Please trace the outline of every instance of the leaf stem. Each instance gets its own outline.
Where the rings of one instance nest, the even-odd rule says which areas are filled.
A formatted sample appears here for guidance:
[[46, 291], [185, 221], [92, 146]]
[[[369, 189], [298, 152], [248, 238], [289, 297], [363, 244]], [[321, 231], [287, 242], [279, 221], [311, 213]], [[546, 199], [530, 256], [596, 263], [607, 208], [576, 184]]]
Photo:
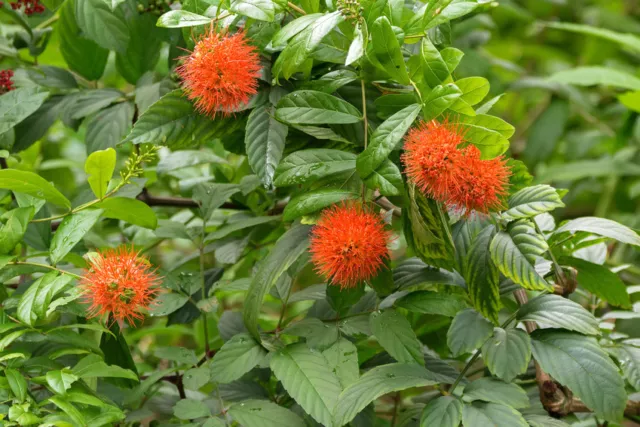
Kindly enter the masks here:
[[291, 2], [288, 2], [287, 4], [290, 8], [303, 15], [304, 15], [308, 14], [301, 8]]
[[[364, 150], [366, 150], [368, 145], [368, 120], [367, 115], [366, 100], [365, 83], [363, 79], [361, 79], [362, 106], [363, 114], [364, 138]], [[362, 183], [362, 201], [364, 205], [366, 198], [366, 185], [364, 181]]]
[[82, 279], [82, 276], [51, 266], [46, 264], [30, 262], [22, 261], [12, 261], [14, 262], [9, 262], [8, 265], [27, 265], [39, 267], [48, 269], [56, 271], [62, 274], [68, 275], [73, 277], [77, 279]]
[[46, 20], [37, 25], [35, 28], [37, 30], [43, 29], [48, 27], [59, 20], [59, 16], [60, 15], [56, 14]]

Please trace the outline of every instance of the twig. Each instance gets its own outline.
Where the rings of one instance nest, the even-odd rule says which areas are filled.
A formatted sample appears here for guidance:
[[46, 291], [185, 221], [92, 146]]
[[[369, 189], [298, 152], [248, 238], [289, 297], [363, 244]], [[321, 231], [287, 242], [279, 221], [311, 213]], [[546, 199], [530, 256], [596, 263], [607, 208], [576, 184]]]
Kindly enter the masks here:
[[28, 262], [24, 261], [15, 261], [7, 263], [7, 265], [29, 265], [52, 270], [59, 272], [59, 273], [71, 276], [77, 279], [82, 279], [82, 276], [55, 267], [45, 264]]
[[306, 12], [302, 9], [296, 5], [291, 2], [288, 2], [287, 5], [292, 9], [303, 15], [306, 15]]

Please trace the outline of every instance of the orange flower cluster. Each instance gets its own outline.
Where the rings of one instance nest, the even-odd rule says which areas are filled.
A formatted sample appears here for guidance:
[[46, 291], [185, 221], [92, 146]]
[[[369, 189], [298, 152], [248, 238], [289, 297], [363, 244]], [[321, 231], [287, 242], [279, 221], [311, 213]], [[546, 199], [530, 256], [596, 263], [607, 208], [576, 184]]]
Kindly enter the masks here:
[[409, 180], [430, 197], [455, 209], [461, 209], [468, 215], [474, 210], [485, 214], [503, 208], [503, 198], [507, 193], [508, 179], [511, 174], [505, 160], [501, 157], [482, 161], [479, 149], [472, 145], [462, 147], [465, 141], [464, 134], [460, 128], [447, 122], [441, 123], [434, 120], [427, 123], [423, 122], [409, 131], [405, 139], [404, 152], [402, 159]]
[[257, 93], [258, 83], [261, 68], [258, 54], [255, 47], [249, 44], [243, 33], [238, 33], [231, 35], [221, 35], [212, 28], [197, 43], [193, 52], [188, 56], [182, 58], [183, 62], [177, 69], [189, 98], [195, 101], [196, 108], [202, 113], [213, 118], [219, 114], [228, 115], [240, 105], [248, 103], [251, 96]]
[[151, 302], [158, 292], [159, 278], [155, 273], [148, 260], [126, 246], [115, 249], [109, 249], [98, 254], [91, 262], [90, 268], [85, 274], [80, 282], [84, 301], [90, 304], [89, 311], [91, 317], [111, 314], [115, 320], [121, 323], [126, 319], [131, 323], [144, 317], [140, 311], [148, 308]]
[[323, 211], [320, 219], [313, 230], [310, 246], [310, 251], [317, 271], [333, 284], [338, 285], [342, 288], [356, 287], [358, 284], [375, 276], [389, 256], [387, 246], [390, 235], [385, 226], [381, 216], [354, 202], [350, 202], [334, 206]]

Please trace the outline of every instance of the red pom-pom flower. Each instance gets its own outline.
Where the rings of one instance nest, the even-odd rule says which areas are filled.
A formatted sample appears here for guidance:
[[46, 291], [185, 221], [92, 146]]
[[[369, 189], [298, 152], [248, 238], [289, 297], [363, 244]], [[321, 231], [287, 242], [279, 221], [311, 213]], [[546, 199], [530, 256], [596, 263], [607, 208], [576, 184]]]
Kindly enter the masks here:
[[2, 70], [0, 73], [0, 95], [10, 91], [14, 89], [12, 78], [15, 73], [11, 70]]
[[387, 246], [390, 234], [386, 229], [381, 216], [354, 202], [334, 206], [323, 211], [317, 225], [313, 228], [310, 246], [310, 252], [317, 271], [333, 284], [338, 285], [343, 288], [354, 287], [360, 283], [375, 276], [389, 256]]
[[219, 114], [228, 115], [241, 105], [249, 102], [251, 96], [257, 93], [258, 83], [261, 68], [258, 54], [255, 47], [249, 44], [243, 33], [222, 35], [214, 31], [212, 27], [207, 33], [198, 40], [193, 52], [188, 56], [182, 58], [183, 62], [181, 66], [176, 69], [183, 81], [183, 85], [189, 98], [195, 101], [196, 108], [203, 114], [213, 117]]
[[90, 268], [79, 282], [85, 302], [90, 303], [89, 312], [91, 317], [110, 314], [113, 319], [121, 323], [126, 319], [131, 323], [144, 317], [141, 311], [147, 309], [159, 290], [159, 278], [147, 259], [141, 256], [131, 248], [124, 246], [116, 249], [110, 249], [97, 254], [90, 262]]

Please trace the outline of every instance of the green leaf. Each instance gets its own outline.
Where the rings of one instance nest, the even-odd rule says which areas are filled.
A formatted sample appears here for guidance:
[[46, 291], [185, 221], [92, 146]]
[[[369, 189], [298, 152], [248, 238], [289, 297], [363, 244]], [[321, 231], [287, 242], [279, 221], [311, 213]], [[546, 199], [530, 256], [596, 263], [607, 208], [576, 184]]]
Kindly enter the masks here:
[[284, 209], [283, 216], [283, 221], [290, 221], [296, 218], [313, 213], [344, 200], [357, 199], [360, 195], [347, 190], [331, 189], [323, 189], [304, 193], [292, 199]]
[[623, 105], [631, 110], [636, 112], [640, 112], [640, 91], [632, 91], [619, 95], [618, 94], [618, 99]]
[[306, 318], [287, 327], [283, 333], [290, 335], [305, 337], [307, 346], [313, 349], [324, 350], [335, 344], [339, 337], [339, 330], [334, 326], [328, 325], [316, 318]]
[[212, 379], [219, 383], [228, 383], [237, 380], [252, 369], [263, 360], [267, 352], [249, 334], [243, 333], [234, 336], [231, 340], [227, 341], [215, 355], [210, 366], [212, 373]]
[[640, 246], [640, 236], [633, 230], [623, 225], [609, 219], [593, 217], [584, 217], [572, 220], [566, 222], [553, 233], [558, 234], [567, 231], [571, 232], [582, 231], [599, 235], [617, 240], [623, 243]]
[[241, 190], [240, 186], [236, 184], [218, 183], [214, 183], [212, 184], [200, 184], [195, 187], [193, 194], [193, 198], [198, 202], [203, 219], [206, 221], [210, 218], [214, 211], [220, 207], [233, 195], [240, 192]]
[[359, 376], [358, 351], [354, 344], [344, 338], [340, 338], [335, 344], [323, 351], [323, 355], [328, 363], [329, 367], [336, 375], [343, 389], [357, 381]]
[[275, 4], [270, 0], [232, 0], [229, 8], [232, 12], [252, 18], [257, 20], [270, 22], [274, 20], [275, 16]]
[[170, 293], [166, 292], [162, 293], [158, 296], [149, 310], [150, 315], [155, 316], [165, 316], [172, 313], [176, 311], [186, 304], [189, 299], [189, 296], [178, 293]]
[[156, 25], [159, 27], [172, 28], [180, 28], [197, 26], [209, 24], [211, 22], [212, 18], [200, 15], [184, 10], [170, 10], [159, 17]]
[[84, 37], [84, 32], [80, 30], [75, 17], [75, 3], [82, 0], [66, 0], [60, 10], [59, 15], [59, 22], [56, 28], [60, 38], [60, 51], [64, 59], [71, 69], [90, 81], [97, 80], [102, 76], [108, 60], [109, 51], [99, 46], [94, 42]]
[[488, 159], [493, 158], [502, 154], [509, 148], [509, 143], [508, 139], [513, 135], [515, 128], [503, 120], [497, 117], [483, 114], [478, 114], [472, 117], [463, 115], [459, 115], [456, 121], [452, 122], [462, 127], [465, 133], [465, 138], [480, 150], [483, 159]]
[[126, 23], [128, 27], [130, 36], [128, 44], [125, 53], [116, 53], [116, 67], [119, 73], [131, 84], [136, 84], [145, 73], [153, 70], [161, 56], [162, 41], [167, 31], [158, 28], [155, 24], [156, 22], [155, 16], [149, 13], [145, 13], [141, 14], [136, 11], [134, 4], [126, 3], [123, 7], [126, 12]]
[[175, 405], [173, 409], [173, 413], [178, 419], [185, 420], [190, 420], [200, 418], [207, 417], [211, 415], [211, 411], [207, 405], [204, 402], [192, 399], [180, 399]]
[[60, 106], [63, 105], [64, 96], [51, 96], [32, 114], [16, 125], [14, 129], [15, 135], [15, 140], [11, 152], [19, 152], [25, 150], [30, 147], [44, 136], [45, 136], [53, 124], [58, 120], [60, 113]]
[[272, 356], [270, 364], [273, 373], [287, 391], [303, 409], [317, 421], [326, 426], [333, 426], [332, 417], [333, 409], [338, 401], [338, 397], [342, 389], [336, 374], [332, 371], [327, 361], [320, 352], [310, 350], [305, 344], [295, 344], [277, 352]]
[[0, 351], [4, 351], [7, 347], [17, 339], [26, 333], [29, 332], [29, 329], [23, 329], [9, 333], [0, 339]]
[[2, 216], [6, 219], [6, 223], [0, 228], [0, 254], [8, 254], [22, 241], [30, 221], [33, 217], [34, 213], [34, 209], [33, 205], [28, 207], [25, 207], [13, 209], [4, 215]]
[[463, 296], [456, 294], [449, 294], [431, 291], [416, 291], [408, 294], [395, 301], [395, 305], [413, 312], [428, 314], [432, 314], [441, 315], [449, 317], [455, 317], [458, 312], [468, 307], [468, 304]]
[[395, 363], [376, 367], [368, 371], [357, 381], [344, 390], [337, 399], [337, 405], [334, 412], [335, 425], [342, 426], [354, 419], [364, 408], [380, 396], [393, 392], [415, 387], [425, 387], [436, 383], [433, 374], [420, 365]]
[[181, 347], [157, 347], [154, 355], [161, 359], [177, 362], [178, 364], [187, 365], [195, 365], [198, 363], [198, 359], [196, 355], [194, 350]]
[[430, 401], [425, 407], [422, 413], [420, 423], [420, 427], [428, 427], [432, 426], [447, 427], [459, 427], [462, 420], [462, 412], [463, 406], [457, 398], [450, 396], [440, 396]]
[[281, 98], [277, 105], [275, 115], [277, 119], [290, 124], [342, 124], [357, 123], [362, 119], [361, 114], [353, 105], [335, 96], [323, 92], [311, 90], [300, 90], [291, 93]]
[[99, 219], [102, 213], [102, 209], [87, 209], [72, 214], [65, 217], [58, 228], [52, 239], [50, 249], [50, 257], [51, 261], [54, 265], [61, 261], [96, 223]]
[[86, 421], [82, 413], [63, 396], [54, 396], [47, 399], [53, 403], [59, 408], [77, 425], [82, 426], [87, 425]]
[[270, 188], [273, 186], [273, 179], [276, 169], [279, 165], [285, 145], [285, 141], [288, 131], [288, 127], [273, 118], [273, 107], [267, 106], [255, 108], [248, 117], [245, 134], [245, 144], [248, 160], [251, 167], [261, 180], [265, 187]]
[[622, 345], [615, 349], [615, 353], [616, 357], [620, 362], [621, 367], [625, 377], [629, 383], [636, 391], [640, 390], [640, 348], [636, 339], [623, 341]]
[[11, 129], [19, 123], [38, 110], [48, 97], [49, 93], [36, 86], [18, 88], [7, 92], [0, 96], [0, 134], [4, 133]]
[[437, 86], [444, 82], [449, 76], [449, 70], [439, 51], [426, 36], [422, 41], [421, 49], [420, 53], [422, 62], [422, 70], [425, 83], [431, 87]]
[[477, 402], [470, 405], [465, 405], [463, 409], [463, 418], [462, 423], [464, 427], [477, 427], [498, 426], [521, 427], [528, 427], [527, 423], [518, 411], [508, 406], [494, 403], [485, 403]]
[[494, 328], [493, 336], [486, 342], [482, 348], [482, 357], [491, 373], [504, 381], [510, 382], [517, 376], [526, 372], [531, 356], [531, 342], [528, 334], [521, 330], [512, 328], [506, 329], [498, 328]]
[[269, 290], [286, 270], [307, 250], [309, 243], [308, 237], [311, 227], [305, 226], [297, 226], [292, 228], [280, 237], [271, 251], [263, 261], [254, 276], [245, 300], [244, 305], [243, 317], [245, 326], [254, 338], [260, 340], [258, 328], [258, 318], [264, 297]]
[[95, 89], [75, 93], [66, 97], [63, 104], [63, 120], [72, 121], [77, 119], [81, 119], [90, 115], [98, 112], [123, 96], [120, 91], [113, 89]]
[[66, 275], [60, 275], [59, 277], [57, 272], [53, 271], [42, 276], [32, 283], [20, 298], [16, 314], [19, 319], [26, 324], [32, 326], [39, 317], [44, 317], [49, 306], [54, 297], [61, 293], [67, 286], [72, 279], [72, 276]]
[[[211, 163], [216, 163], [223, 164], [227, 161], [209, 151], [199, 150], [179, 150], [181, 151], [174, 152], [169, 156], [161, 158], [155, 170], [160, 174], [165, 174], [175, 170]], [[231, 187], [228, 184], [227, 187]]]
[[383, 164], [376, 169], [373, 173], [366, 178], [364, 182], [367, 188], [379, 190], [380, 193], [385, 196], [392, 196], [399, 195], [402, 193], [404, 182], [399, 168], [390, 160], [386, 160]]
[[534, 164], [548, 159], [553, 153], [565, 132], [571, 111], [569, 101], [564, 99], [553, 99], [546, 109], [538, 116], [528, 130], [528, 136], [523, 156], [527, 160], [529, 164]]
[[73, 374], [83, 379], [90, 378], [124, 378], [137, 381], [138, 379], [137, 375], [133, 372], [127, 369], [124, 369], [119, 366], [111, 365], [107, 365], [99, 355], [88, 355], [79, 361], [72, 369]]
[[365, 54], [368, 37], [367, 27], [365, 22], [356, 24], [354, 31], [354, 37], [349, 47], [346, 60], [345, 61], [345, 65], [350, 65], [359, 60]]
[[10, 369], [8, 368], [4, 370], [5, 376], [8, 381], [10, 389], [15, 397], [19, 402], [24, 402], [27, 396], [28, 392], [28, 386], [26, 381], [22, 374], [16, 369]]
[[429, 121], [436, 118], [461, 97], [462, 93], [460, 89], [453, 83], [445, 85], [439, 85], [433, 88], [431, 92], [424, 98], [423, 115], [424, 121]]
[[447, 344], [453, 355], [456, 356], [473, 351], [481, 346], [493, 334], [493, 325], [487, 320], [474, 310], [469, 308], [459, 312], [453, 320], [447, 334]]
[[93, 192], [98, 199], [102, 199], [106, 194], [109, 183], [115, 169], [116, 159], [116, 152], [112, 147], [104, 150], [94, 152], [89, 155], [85, 163], [84, 167], [88, 177], [88, 182]]
[[128, 28], [123, 19], [122, 13], [118, 8], [114, 12], [104, 0], [84, 0], [75, 2], [75, 11], [77, 22], [79, 27], [88, 38], [94, 41], [103, 48], [123, 53], [126, 51], [130, 36]]
[[405, 85], [409, 85], [410, 81], [401, 49], [394, 31], [388, 18], [383, 15], [375, 20], [371, 28], [371, 42], [369, 45], [370, 51], [368, 54], [369, 58], [375, 65], [394, 79], [399, 83]]
[[640, 38], [635, 35], [627, 33], [622, 33], [609, 30], [605, 28], [600, 28], [592, 26], [580, 24], [564, 22], [544, 22], [544, 26], [551, 28], [568, 31], [580, 34], [588, 35], [610, 41], [618, 44], [621, 46], [640, 53]]
[[473, 381], [464, 388], [463, 399], [468, 402], [472, 402], [478, 400], [487, 402], [503, 404], [517, 409], [529, 407], [529, 399], [527, 393], [519, 386], [515, 384], [506, 383], [494, 378], [484, 377]]
[[541, 295], [529, 301], [518, 310], [518, 319], [521, 321], [533, 321], [556, 327], [562, 328], [579, 332], [588, 335], [600, 335], [597, 319], [588, 311], [578, 304], [566, 298], [556, 295]]
[[534, 414], [525, 414], [524, 417], [530, 427], [569, 427], [569, 425], [563, 421], [558, 419], [552, 418], [550, 416]]
[[500, 300], [499, 275], [499, 271], [492, 261], [489, 249], [492, 240], [495, 234], [495, 228], [492, 224], [482, 230], [473, 240], [466, 258], [465, 280], [467, 284], [467, 289], [473, 305], [475, 309], [496, 324], [498, 323], [498, 314], [502, 305]]
[[219, 133], [223, 128], [225, 132], [233, 131], [234, 127], [230, 120], [222, 119], [211, 120], [197, 113], [192, 104], [184, 95], [182, 90], [178, 89], [168, 93], [153, 104], [143, 113], [123, 142], [130, 142], [134, 144], [151, 143], [159, 145], [166, 145], [173, 150], [195, 146]]
[[551, 82], [554, 82], [580, 86], [592, 86], [596, 85], [611, 86], [631, 90], [640, 90], [640, 79], [631, 74], [611, 68], [596, 66], [582, 66], [558, 72], [547, 79]]
[[420, 104], [412, 104], [396, 113], [382, 123], [376, 129], [371, 136], [371, 140], [368, 146], [363, 152], [358, 155], [356, 164], [359, 175], [364, 178], [368, 177], [380, 166], [387, 160], [390, 154], [401, 141], [403, 137], [415, 120], [420, 111]]
[[490, 85], [488, 80], [482, 77], [469, 77], [455, 81], [455, 84], [462, 92], [460, 100], [471, 106], [478, 104], [486, 97], [490, 89]]
[[285, 158], [277, 167], [274, 184], [278, 187], [314, 182], [326, 176], [355, 169], [356, 163], [356, 154], [334, 149], [306, 149], [294, 152]]
[[427, 284], [441, 284], [456, 285], [457, 283], [453, 274], [445, 270], [442, 270], [428, 266], [421, 259], [413, 257], [405, 260], [396, 267], [393, 272], [393, 278], [395, 286], [400, 290], [418, 285]]
[[454, 256], [455, 250], [448, 220], [440, 205], [433, 200], [426, 197], [411, 184], [408, 189], [409, 197], [409, 205], [403, 210], [405, 235], [408, 245], [426, 264], [444, 268], [452, 268], [455, 264]]
[[150, 229], [155, 229], [157, 226], [157, 218], [155, 212], [147, 204], [135, 199], [120, 197], [110, 197], [95, 205], [99, 208], [103, 210], [103, 216], [107, 218], [119, 219], [129, 223]]
[[533, 356], [540, 365], [543, 371], [547, 373], [560, 383], [566, 386], [591, 409], [595, 412], [598, 417], [610, 421], [619, 422], [622, 418], [627, 399], [623, 380], [618, 371], [617, 367], [600, 347], [596, 339], [575, 333], [555, 330], [539, 330], [533, 332], [532, 336]]
[[613, 305], [629, 308], [631, 305], [630, 297], [625, 284], [618, 276], [606, 267], [584, 260], [576, 258], [562, 258], [560, 261], [562, 265], [568, 265], [577, 269], [577, 280], [579, 285], [591, 293]]
[[51, 387], [56, 394], [65, 394], [74, 382], [78, 380], [78, 377], [65, 368], [66, 369], [46, 372], [46, 378], [47, 384]]
[[550, 286], [536, 271], [532, 262], [549, 248], [542, 236], [538, 235], [531, 224], [521, 220], [509, 224], [508, 232], [502, 231], [498, 232], [491, 242], [490, 249], [492, 261], [504, 275], [523, 287], [533, 290], [548, 290]]
[[549, 212], [557, 208], [565, 207], [558, 193], [553, 187], [546, 185], [535, 185], [537, 186], [527, 187], [520, 190], [511, 196], [508, 201], [509, 209], [502, 213], [502, 217], [509, 220], [532, 217], [545, 212]]
[[289, 40], [306, 29], [312, 28], [315, 21], [319, 20], [319, 18], [328, 16], [321, 13], [314, 13], [301, 16], [289, 22], [277, 32], [274, 35], [271, 42], [274, 47], [282, 49], [286, 45]]
[[92, 117], [87, 122], [87, 129], [85, 139], [87, 146], [87, 152], [91, 153], [96, 151], [114, 147], [122, 140], [130, 128], [134, 111], [131, 104], [127, 102], [123, 102], [114, 105], [102, 110]]
[[184, 385], [186, 389], [193, 390], [198, 390], [203, 387], [210, 382], [211, 378], [211, 374], [209, 368], [204, 366], [200, 366], [195, 368], [189, 369], [184, 373], [183, 378]]
[[292, 76], [318, 47], [324, 38], [345, 19], [338, 10], [318, 17], [313, 14], [313, 18], [310, 16], [303, 21], [303, 17], [296, 20], [283, 28], [274, 38], [273, 46], [278, 46], [292, 36], [293, 38], [279, 56], [274, 64], [272, 68], [272, 73], [276, 80], [282, 75], [287, 79]]
[[265, 224], [271, 222], [280, 221], [282, 217], [275, 215], [273, 216], [247, 217], [240, 220], [229, 221], [226, 225], [206, 236], [205, 243], [221, 239], [237, 231]]
[[396, 360], [401, 363], [416, 363], [424, 365], [424, 361], [422, 353], [422, 345], [418, 339], [409, 322], [403, 315], [393, 309], [375, 312], [370, 315], [370, 323], [372, 332], [382, 347]]
[[291, 411], [270, 401], [260, 400], [245, 400], [241, 402], [233, 405], [229, 408], [228, 412], [231, 417], [241, 425], [247, 427], [305, 427], [306, 423], [298, 415]]

